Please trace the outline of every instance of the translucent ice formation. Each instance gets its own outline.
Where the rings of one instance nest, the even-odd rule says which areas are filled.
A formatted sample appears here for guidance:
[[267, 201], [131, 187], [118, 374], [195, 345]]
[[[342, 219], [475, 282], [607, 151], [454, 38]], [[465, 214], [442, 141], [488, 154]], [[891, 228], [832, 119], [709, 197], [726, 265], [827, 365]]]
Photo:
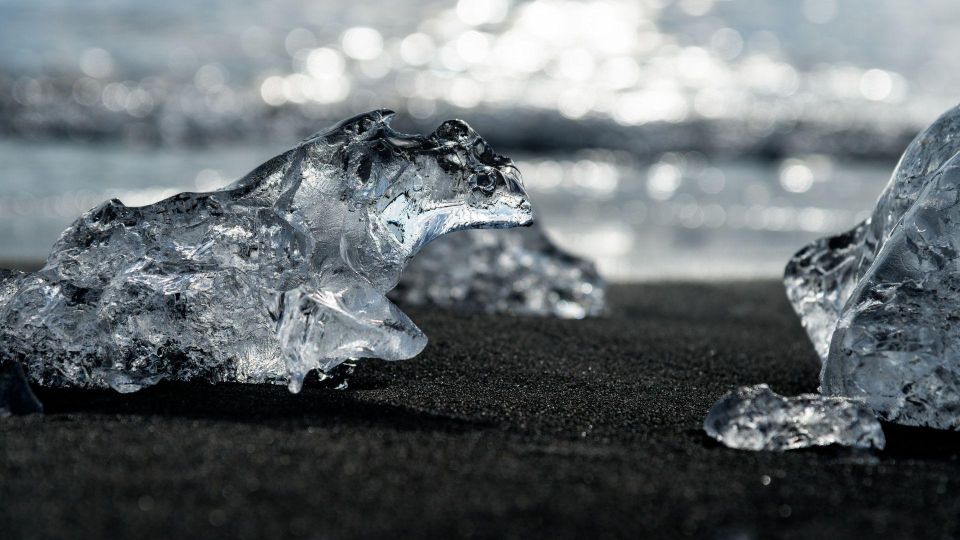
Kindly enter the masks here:
[[812, 243], [792, 258], [785, 271], [786, 291], [823, 361], [821, 376], [822, 393], [863, 399], [881, 418], [899, 423], [951, 429], [960, 428], [960, 317], [960, 170], [960, 107], [941, 116], [908, 146], [870, 218], [847, 233]]
[[837, 397], [826, 397], [816, 394], [806, 394], [789, 398], [775, 394], [765, 383], [738, 389], [723, 396], [711, 408], [704, 422], [704, 429], [709, 436], [732, 448], [757, 451], [764, 450], [780, 451], [817, 446], [838, 445], [860, 448], [885, 448], [885, 438], [878, 421], [868, 408], [858, 401]]
[[62, 234], [41, 271], [13, 278], [0, 295], [0, 349], [24, 358], [29, 377], [43, 385], [108, 386], [127, 393], [166, 379], [255, 382], [284, 380], [296, 392], [309, 370], [327, 371], [346, 360], [368, 356], [397, 361], [420, 353], [427, 337], [384, 296], [396, 283], [404, 266], [427, 243], [445, 233], [474, 227], [503, 228], [530, 224], [532, 211], [512, 161], [497, 154], [463, 121], [447, 121], [429, 136], [404, 135], [389, 128], [390, 111], [374, 111], [345, 121], [306, 140], [225, 188], [211, 193], [183, 193], [149, 206], [133, 208], [113, 199], [86, 213]]
[[592, 264], [567, 253], [556, 247], [538, 226], [528, 228], [503, 231], [470, 230], [449, 235], [427, 247], [406, 269], [398, 286], [390, 295], [402, 305], [433, 305], [493, 313], [506, 313], [518, 315], [549, 316], [576, 319], [601, 315], [604, 305], [605, 284]]

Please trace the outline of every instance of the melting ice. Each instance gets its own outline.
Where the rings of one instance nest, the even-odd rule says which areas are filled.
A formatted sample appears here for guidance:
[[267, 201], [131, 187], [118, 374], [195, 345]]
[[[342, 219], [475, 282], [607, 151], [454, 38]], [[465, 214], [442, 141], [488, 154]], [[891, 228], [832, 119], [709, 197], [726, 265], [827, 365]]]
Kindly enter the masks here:
[[373, 111], [347, 120], [307, 139], [289, 151], [270, 160], [226, 188], [208, 193], [183, 193], [147, 207], [129, 207], [113, 199], [84, 214], [62, 234], [41, 270], [29, 275], [8, 275], [0, 284], [0, 352], [22, 360], [29, 377], [43, 386], [108, 386], [123, 392], [134, 391], [164, 379], [255, 382], [284, 380], [296, 392], [309, 370], [327, 371], [348, 359], [373, 357], [399, 361], [420, 353], [427, 338], [384, 294], [395, 286], [405, 265], [422, 247], [443, 234], [469, 228], [504, 228], [531, 224], [531, 210], [514, 163], [498, 154], [463, 121], [447, 121], [429, 136], [401, 134], [389, 127], [391, 111]]
[[579, 319], [600, 315], [604, 308], [605, 283], [591, 263], [567, 253], [556, 247], [539, 227], [533, 227], [503, 231], [471, 230], [448, 235], [425, 248], [404, 272], [399, 285], [390, 294], [402, 305], [434, 305], [476, 311]]
[[817, 446], [840, 445], [861, 448], [885, 448], [885, 438], [878, 421], [868, 408], [858, 401], [837, 397], [827, 397], [816, 394], [805, 394], [794, 397], [786, 397], [776, 394], [765, 384], [743, 387], [725, 395], [712, 406], [704, 422], [704, 429], [707, 434], [731, 448], [760, 451], [765, 450], [780, 451]]
[[784, 274], [787, 293], [822, 359], [821, 386], [823, 394], [863, 399], [883, 420], [948, 429], [960, 428], [960, 287], [960, 107], [946, 113], [913, 140], [904, 153], [870, 218], [846, 233], [817, 241], [800, 250], [790, 261]]

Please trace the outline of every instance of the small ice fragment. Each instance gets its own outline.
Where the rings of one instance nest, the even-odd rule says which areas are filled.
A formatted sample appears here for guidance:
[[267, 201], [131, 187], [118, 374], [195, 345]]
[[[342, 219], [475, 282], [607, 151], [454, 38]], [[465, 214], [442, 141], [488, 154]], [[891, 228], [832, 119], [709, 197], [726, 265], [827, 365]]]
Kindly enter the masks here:
[[20, 363], [12, 360], [0, 360], [0, 417], [43, 412], [43, 406], [32, 391]]
[[731, 448], [757, 451], [762, 450], [780, 451], [833, 444], [858, 448], [885, 448], [885, 438], [878, 420], [863, 404], [857, 401], [838, 397], [826, 397], [816, 394], [804, 394], [794, 397], [786, 397], [775, 394], [765, 383], [753, 386], [742, 387], [723, 396], [711, 407], [704, 422], [704, 429], [708, 435]]
[[540, 227], [534, 227], [504, 231], [470, 230], [448, 235], [428, 246], [406, 269], [397, 288], [389, 295], [402, 305], [432, 305], [469, 311], [531, 316], [548, 316], [573, 319], [598, 316], [603, 313], [606, 284], [591, 263], [565, 252], [553, 244]]
[[819, 240], [800, 250], [787, 264], [784, 280], [788, 296], [822, 360], [821, 385], [823, 394], [857, 398], [865, 402], [881, 419], [903, 424], [960, 430], [960, 317], [960, 228], [960, 106], [947, 112], [910, 142], [870, 217], [847, 233]]
[[399, 133], [390, 127], [391, 111], [375, 111], [353, 117], [310, 137], [223, 189], [205, 193], [182, 193], [146, 207], [130, 207], [117, 200], [108, 201], [83, 215], [61, 235], [41, 271], [0, 281], [0, 348], [26, 360], [23, 368], [39, 385], [109, 387], [122, 392], [135, 391], [164, 379], [284, 383], [296, 393], [311, 370], [326, 372], [350, 358], [401, 360], [416, 356], [426, 344], [426, 336], [384, 295], [396, 285], [405, 266], [426, 244], [447, 233], [472, 228], [506, 228], [531, 224], [533, 213], [513, 161], [498, 154], [465, 122], [451, 119], [426, 136]]

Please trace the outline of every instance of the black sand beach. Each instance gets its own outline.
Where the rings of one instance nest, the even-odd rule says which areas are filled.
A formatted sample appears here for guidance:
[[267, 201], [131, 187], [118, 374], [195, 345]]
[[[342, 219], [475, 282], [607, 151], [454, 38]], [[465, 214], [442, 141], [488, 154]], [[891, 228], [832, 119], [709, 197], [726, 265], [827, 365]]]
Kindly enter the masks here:
[[776, 282], [728, 284], [668, 284], [615, 287], [611, 293], [612, 313], [599, 320], [565, 321], [465, 315], [412, 309], [407, 311], [432, 339], [421, 357], [401, 363], [363, 362], [341, 392], [314, 383], [297, 396], [275, 386], [165, 384], [130, 396], [104, 392], [40, 390], [48, 415], [0, 419], [0, 538], [381, 538], [385, 537], [570, 538], [596, 537], [797, 538], [950, 538], [960, 535], [959, 466], [960, 434], [887, 426], [888, 450], [874, 454], [832, 449], [775, 454], [734, 451], [712, 442], [699, 429], [705, 412], [717, 397], [736, 385], [766, 382], [784, 395], [816, 390], [815, 355]]

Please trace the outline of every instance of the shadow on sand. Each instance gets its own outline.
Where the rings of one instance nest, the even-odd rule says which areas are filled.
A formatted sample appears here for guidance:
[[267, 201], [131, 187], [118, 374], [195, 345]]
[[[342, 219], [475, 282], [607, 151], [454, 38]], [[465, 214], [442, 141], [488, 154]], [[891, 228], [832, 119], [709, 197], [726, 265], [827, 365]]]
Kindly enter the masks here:
[[358, 392], [336, 390], [316, 381], [308, 382], [299, 394], [292, 394], [283, 385], [225, 383], [213, 384], [198, 382], [164, 382], [138, 392], [124, 394], [109, 390], [36, 388], [36, 394], [43, 403], [47, 415], [66, 415], [79, 414], [151, 416], [296, 427], [331, 423], [361, 426], [388, 426], [394, 430], [465, 432], [488, 428], [493, 425], [439, 415], [398, 405], [364, 400]]

